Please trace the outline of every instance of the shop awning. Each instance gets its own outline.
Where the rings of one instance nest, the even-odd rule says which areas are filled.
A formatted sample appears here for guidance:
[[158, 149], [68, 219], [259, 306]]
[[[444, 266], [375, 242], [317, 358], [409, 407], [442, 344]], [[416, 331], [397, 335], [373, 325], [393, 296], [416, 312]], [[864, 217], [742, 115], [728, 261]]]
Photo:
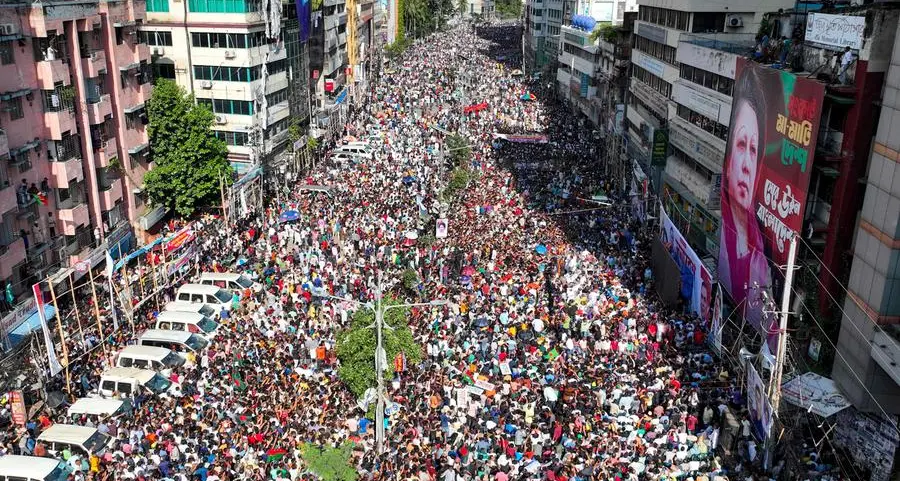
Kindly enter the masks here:
[[28, 94], [31, 93], [31, 89], [22, 89], [14, 91], [4, 92], [0, 96], [0, 100], [10, 100], [16, 98], [23, 97]]
[[[31, 314], [20, 324], [9, 333], [8, 338], [10, 348], [14, 347], [18, 344], [30, 333], [41, 328], [41, 320], [36, 307]], [[56, 311], [54, 307], [50, 304], [44, 304], [44, 313], [45, 317], [49, 323], [55, 317]], [[48, 327], [54, 327], [48, 325]]]
[[128, 149], [129, 154], [134, 155], [141, 153], [143, 151], [149, 147], [149, 143], [144, 143], [137, 146]]
[[124, 109], [124, 113], [129, 114], [135, 113], [136, 112], [144, 108], [145, 107], [145, 103], [142, 103], [127, 107]]
[[789, 403], [824, 417], [829, 417], [852, 405], [839, 390], [833, 380], [812, 372], [808, 372], [785, 382], [782, 386], [783, 399]]

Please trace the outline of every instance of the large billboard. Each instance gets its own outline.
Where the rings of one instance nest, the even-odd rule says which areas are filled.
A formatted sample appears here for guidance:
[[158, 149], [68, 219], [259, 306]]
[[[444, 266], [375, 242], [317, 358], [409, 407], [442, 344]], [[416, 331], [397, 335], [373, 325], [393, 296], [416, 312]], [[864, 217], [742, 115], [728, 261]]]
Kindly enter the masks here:
[[310, 20], [311, 14], [310, 0], [296, 0], [296, 7], [300, 33], [300, 42], [305, 42], [309, 39], [311, 32]]
[[670, 255], [674, 260], [680, 271], [681, 291], [681, 297], [688, 301], [691, 312], [696, 313], [704, 322], [709, 320], [712, 285], [710, 273], [675, 225], [671, 221], [664, 209], [660, 206], [661, 241]]
[[729, 135], [727, 143], [721, 190], [721, 213], [722, 217], [718, 269], [719, 281], [751, 324], [768, 338], [770, 346], [774, 349], [777, 333], [772, 327], [775, 317], [767, 303], [773, 299], [774, 285], [783, 278], [775, 266], [785, 264], [790, 238], [801, 230], [825, 87], [817, 82], [740, 58], [737, 65]]

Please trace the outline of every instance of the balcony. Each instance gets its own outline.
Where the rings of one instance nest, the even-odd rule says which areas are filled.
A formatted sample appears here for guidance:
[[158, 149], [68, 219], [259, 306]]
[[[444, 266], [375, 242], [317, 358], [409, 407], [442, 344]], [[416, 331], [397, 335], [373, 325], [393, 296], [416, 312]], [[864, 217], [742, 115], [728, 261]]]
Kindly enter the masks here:
[[38, 88], [45, 90], [54, 90], [57, 83], [61, 82], [65, 85], [70, 85], [69, 67], [67, 61], [62, 59], [55, 59], [36, 62], [37, 68], [37, 72]]
[[63, 225], [63, 235], [71, 236], [75, 235], [76, 227], [89, 224], [89, 211], [86, 203], [69, 199], [59, 204], [58, 211], [58, 216]]
[[55, 140], [61, 140], [63, 132], [72, 132], [76, 127], [74, 112], [70, 111], [67, 109], [62, 109], [64, 110], [52, 112], [54, 111], [44, 113], [44, 123], [49, 132], [49, 138]]
[[9, 150], [8, 138], [4, 130], [0, 129], [0, 157], [8, 156]]
[[98, 97], [90, 98], [87, 99], [87, 109], [89, 123], [94, 125], [103, 123], [106, 117], [112, 115], [112, 107], [109, 93]]
[[99, 167], [109, 167], [111, 159], [117, 158], [118, 155], [117, 150], [117, 140], [115, 137], [111, 137], [101, 142], [96, 150], [98, 154], [95, 158]]
[[102, 187], [99, 189], [101, 210], [106, 211], [115, 207], [117, 201], [120, 201], [123, 197], [122, 183], [121, 179], [114, 179], [104, 190]]
[[[680, 117], [676, 116], [670, 122], [669, 140], [671, 144], [691, 156], [695, 160], [713, 172], [718, 172], [722, 170], [725, 152], [725, 142], [710, 134]], [[710, 136], [718, 141], [713, 143], [706, 141]], [[700, 132], [706, 135], [700, 137]]]
[[94, 78], [99, 76], [101, 71], [106, 71], [106, 61], [105, 52], [102, 50], [92, 50], [85, 53], [87, 55], [81, 59], [82, 63], [83, 73], [85, 77]]
[[82, 181], [84, 179], [83, 168], [83, 161], [79, 158], [73, 158], [66, 161], [58, 162], [49, 161], [50, 169], [50, 176], [51, 186], [55, 188], [69, 188], [70, 184]]

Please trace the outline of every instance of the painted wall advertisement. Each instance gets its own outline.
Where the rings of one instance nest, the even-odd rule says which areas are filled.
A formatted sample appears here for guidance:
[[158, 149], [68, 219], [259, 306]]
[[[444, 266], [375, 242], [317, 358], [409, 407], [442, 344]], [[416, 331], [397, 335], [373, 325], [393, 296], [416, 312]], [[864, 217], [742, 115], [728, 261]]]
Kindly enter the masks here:
[[805, 34], [805, 40], [824, 45], [841, 48], [848, 47], [857, 50], [861, 49], [863, 44], [863, 35], [866, 21], [865, 16], [838, 15], [818, 13], [810, 13], [807, 18], [807, 26]]
[[738, 60], [730, 132], [727, 142], [721, 190], [721, 233], [718, 266], [718, 279], [751, 324], [760, 332], [768, 336], [769, 346], [774, 352], [777, 342], [777, 333], [772, 325], [776, 320], [771, 313], [764, 313], [764, 305], [771, 301], [782, 276], [772, 264], [785, 265], [790, 239], [801, 230], [825, 87], [818, 82], [757, 64], [742, 58]]
[[661, 239], [667, 250], [678, 266], [681, 274], [681, 296], [688, 301], [691, 311], [699, 315], [701, 319], [705, 321], [709, 320], [712, 283], [710, 273], [697, 255], [660, 205]]

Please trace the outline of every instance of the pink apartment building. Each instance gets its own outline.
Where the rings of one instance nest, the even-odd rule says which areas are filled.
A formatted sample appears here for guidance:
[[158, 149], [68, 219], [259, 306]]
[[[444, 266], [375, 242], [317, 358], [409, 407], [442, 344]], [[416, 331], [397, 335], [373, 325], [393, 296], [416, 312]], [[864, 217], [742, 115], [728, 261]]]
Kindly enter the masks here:
[[161, 219], [163, 212], [148, 209], [141, 191], [144, 175], [150, 167], [145, 106], [151, 92], [150, 51], [137, 32], [145, 18], [146, 2], [134, 0], [14, 2], [6, 0], [0, 12], [0, 200], [0, 291], [10, 282], [16, 295], [27, 290], [34, 282], [85, 259], [102, 261], [106, 247], [113, 249], [125, 238], [130, 238], [132, 224], [138, 231], [148, 229]]

